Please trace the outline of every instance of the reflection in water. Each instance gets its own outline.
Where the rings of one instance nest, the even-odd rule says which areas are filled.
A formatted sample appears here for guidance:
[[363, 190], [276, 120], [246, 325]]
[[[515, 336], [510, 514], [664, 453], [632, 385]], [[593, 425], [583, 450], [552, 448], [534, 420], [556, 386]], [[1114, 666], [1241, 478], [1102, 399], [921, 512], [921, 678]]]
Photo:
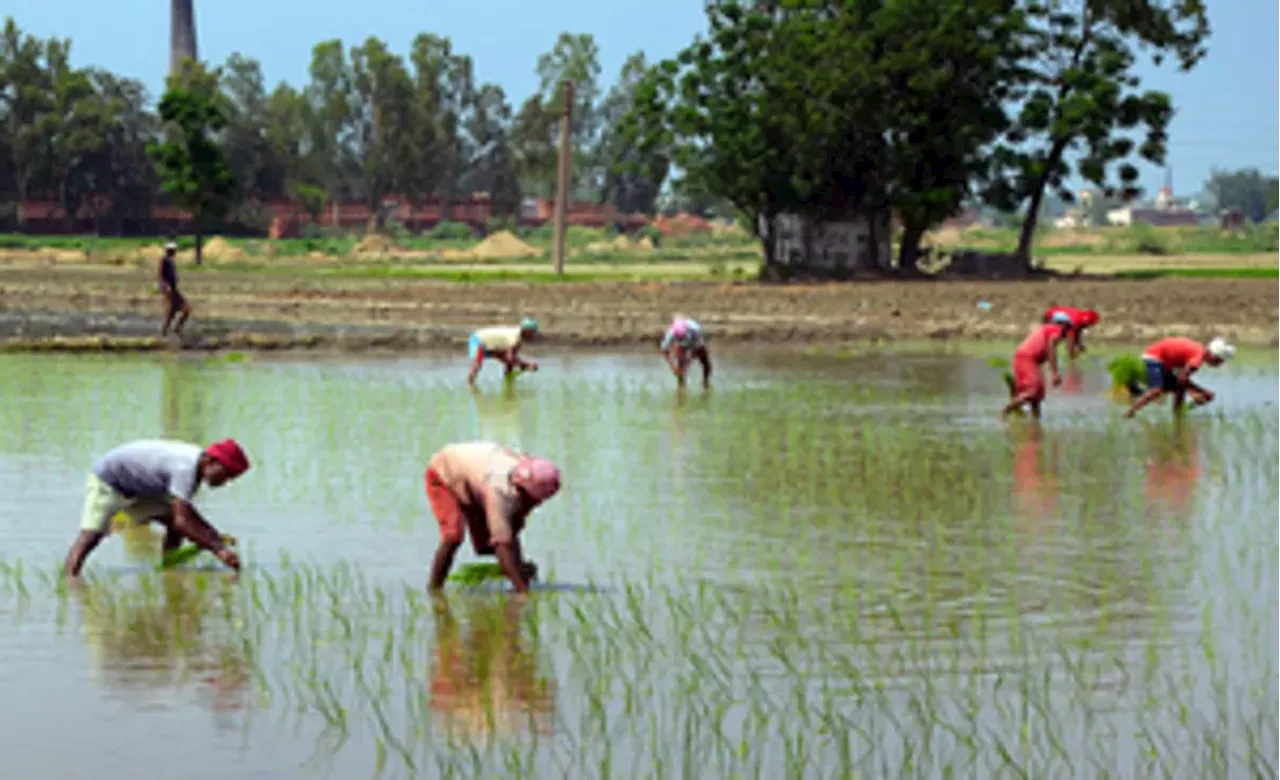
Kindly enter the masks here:
[[248, 662], [242, 645], [232, 639], [234, 580], [225, 576], [176, 571], [142, 577], [134, 586], [123, 582], [83, 584], [70, 590], [83, 610], [83, 633], [91, 658], [91, 680], [145, 707], [164, 706], [174, 693], [194, 683], [203, 687], [207, 705], [216, 715], [241, 711], [247, 704]]
[[525, 646], [521, 635], [523, 612], [528, 606], [528, 599], [508, 598], [495, 601], [484, 599], [468, 600], [465, 626], [456, 618], [446, 597], [440, 596], [433, 601], [437, 625], [435, 654], [430, 672], [430, 709], [443, 717], [449, 725], [470, 735], [530, 731], [545, 735], [553, 732], [554, 690], [552, 681], [539, 676], [537, 653]]
[[1073, 362], [1068, 364], [1061, 373], [1063, 381], [1060, 389], [1063, 394], [1078, 395], [1082, 393], [1084, 384], [1084, 375], [1079, 365]]
[[1059, 477], [1056, 461], [1056, 452], [1052, 448], [1046, 453], [1044, 429], [1033, 420], [1028, 427], [1012, 426], [1010, 430], [1015, 442], [1014, 462], [1012, 467], [1015, 497], [1019, 511], [1025, 515], [1040, 518], [1049, 517], [1057, 511], [1060, 492]]
[[477, 387], [471, 388], [476, 418], [475, 429], [476, 433], [475, 438], [479, 440], [495, 441], [522, 451], [525, 445], [523, 441], [519, 400], [514, 382], [503, 382], [500, 390], [488, 396]]
[[1195, 425], [1176, 418], [1173, 427], [1151, 426], [1148, 435], [1149, 454], [1146, 465], [1146, 495], [1149, 509], [1173, 513], [1179, 516], [1190, 516], [1194, 508], [1196, 489], [1202, 475], [1201, 454]]
[[181, 360], [167, 360], [161, 363], [161, 428], [164, 438], [201, 444], [205, 442], [204, 413], [197, 365]]

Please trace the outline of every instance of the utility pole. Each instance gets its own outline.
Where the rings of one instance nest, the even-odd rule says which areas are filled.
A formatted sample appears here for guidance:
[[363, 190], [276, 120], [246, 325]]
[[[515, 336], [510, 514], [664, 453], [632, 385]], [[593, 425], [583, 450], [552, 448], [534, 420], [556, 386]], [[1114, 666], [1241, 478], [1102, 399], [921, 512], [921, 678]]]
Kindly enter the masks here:
[[554, 220], [555, 239], [554, 248], [555, 273], [563, 276], [564, 270], [566, 220], [570, 183], [572, 105], [573, 107], [574, 85], [570, 80], [561, 81], [563, 100], [560, 128], [557, 194], [555, 205]]

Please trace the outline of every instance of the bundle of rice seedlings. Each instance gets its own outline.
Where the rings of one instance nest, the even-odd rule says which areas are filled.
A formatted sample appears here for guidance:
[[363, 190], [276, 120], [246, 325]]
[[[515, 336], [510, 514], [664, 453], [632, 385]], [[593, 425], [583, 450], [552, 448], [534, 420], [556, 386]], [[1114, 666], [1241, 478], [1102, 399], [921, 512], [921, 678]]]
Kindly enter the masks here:
[[462, 565], [448, 576], [448, 580], [463, 585], [479, 585], [490, 579], [504, 579], [505, 575], [502, 570], [500, 564], [493, 562], [476, 562]]
[[1113, 389], [1126, 391], [1132, 396], [1137, 396], [1141, 394], [1145, 385], [1146, 372], [1142, 360], [1132, 355], [1125, 355], [1113, 359], [1107, 365], [1107, 369], [1112, 378]]

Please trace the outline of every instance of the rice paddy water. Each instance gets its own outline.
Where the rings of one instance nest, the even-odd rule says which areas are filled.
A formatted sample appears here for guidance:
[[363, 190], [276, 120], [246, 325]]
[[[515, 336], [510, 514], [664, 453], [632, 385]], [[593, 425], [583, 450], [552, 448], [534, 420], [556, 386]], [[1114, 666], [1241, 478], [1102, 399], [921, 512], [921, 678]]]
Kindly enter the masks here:
[[[1277, 745], [1277, 372], [1274, 355], [1205, 373], [1221, 402], [1173, 420], [1165, 405], [1123, 422], [1104, 359], [1088, 355], [1049, 396], [1043, 423], [996, 419], [1008, 392], [985, 359], [959, 352], [831, 357], [719, 351], [714, 389], [677, 391], [657, 355], [539, 355], [542, 370], [507, 386], [492, 370], [469, 392], [460, 359], [361, 360], [0, 357], [0, 748], [7, 777], [127, 778], [180, 766], [183, 778], [438, 777], [715, 778], [878, 777], [1275, 777]], [[103, 543], [81, 587], [62, 586], [57, 567], [75, 533], [85, 469], [112, 445], [147, 435], [206, 442], [234, 434], [255, 462], [245, 479], [197, 498], [219, 530], [237, 535], [245, 571], [234, 579], [207, 557], [158, 572], [159, 533], [139, 528]], [[564, 490], [533, 515], [523, 542], [541, 575], [529, 599], [508, 598], [496, 582], [450, 583], [442, 600], [423, 592], [437, 533], [421, 484], [427, 458], [445, 442], [488, 437], [555, 459], [565, 474]], [[476, 562], [465, 546], [457, 565]]]

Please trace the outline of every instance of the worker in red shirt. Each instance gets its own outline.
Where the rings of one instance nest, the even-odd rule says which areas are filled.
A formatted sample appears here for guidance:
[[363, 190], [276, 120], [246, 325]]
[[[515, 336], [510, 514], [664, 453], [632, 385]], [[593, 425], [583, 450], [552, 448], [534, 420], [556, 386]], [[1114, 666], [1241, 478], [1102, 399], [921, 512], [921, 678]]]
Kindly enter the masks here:
[[1147, 376], [1147, 388], [1134, 402], [1124, 416], [1133, 417], [1137, 411], [1166, 393], [1173, 393], [1173, 407], [1175, 414], [1181, 410], [1185, 395], [1190, 391], [1193, 401], [1198, 405], [1209, 403], [1214, 399], [1213, 393], [1191, 381], [1190, 376], [1203, 365], [1218, 366], [1234, 355], [1235, 348], [1220, 337], [1212, 339], [1206, 346], [1185, 337], [1168, 337], [1155, 342], [1146, 349], [1142, 356]]
[[1040, 418], [1040, 407], [1046, 393], [1043, 375], [1040, 366], [1047, 362], [1050, 368], [1052, 380], [1055, 387], [1060, 385], [1062, 380], [1058, 370], [1056, 351], [1059, 343], [1070, 329], [1058, 324], [1043, 324], [1038, 326], [1027, 336], [1014, 353], [1012, 364], [1013, 372], [1012, 398], [1002, 412], [1003, 417], [1025, 404], [1030, 405], [1033, 417]]
[[1071, 307], [1061, 306], [1053, 306], [1045, 311], [1043, 318], [1044, 324], [1059, 324], [1070, 328], [1070, 333], [1068, 337], [1068, 357], [1073, 360], [1080, 354], [1086, 351], [1081, 339], [1083, 330], [1097, 324], [1101, 319], [1095, 310], [1083, 310]]

